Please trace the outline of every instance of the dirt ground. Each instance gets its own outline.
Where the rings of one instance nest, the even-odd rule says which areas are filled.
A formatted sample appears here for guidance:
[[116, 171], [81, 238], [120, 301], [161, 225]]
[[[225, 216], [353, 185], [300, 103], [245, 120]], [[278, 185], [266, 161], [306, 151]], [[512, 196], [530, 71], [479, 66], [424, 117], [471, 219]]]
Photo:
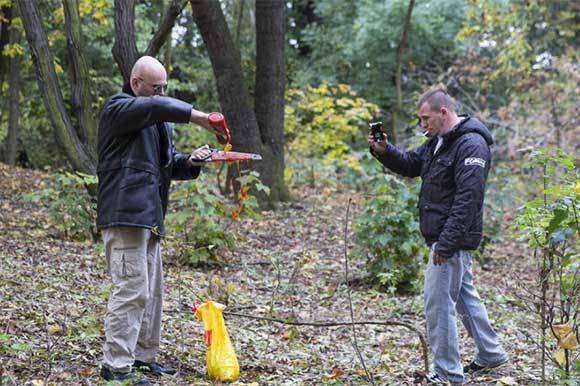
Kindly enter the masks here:
[[[409, 385], [421, 383], [419, 374], [425, 371], [421, 345], [416, 333], [401, 326], [366, 325], [329, 327], [293, 326], [273, 321], [249, 318], [253, 316], [301, 322], [324, 321], [351, 321], [345, 273], [344, 229], [346, 208], [350, 193], [322, 189], [294, 191], [297, 200], [254, 218], [241, 219], [231, 227], [240, 234], [234, 250], [222, 252], [222, 264], [207, 268], [195, 269], [179, 266], [172, 257], [173, 250], [165, 248], [165, 277], [164, 330], [159, 361], [179, 368], [178, 375], [154, 379], [156, 383], [166, 385], [201, 385], [220, 384], [209, 379], [206, 374], [202, 324], [190, 311], [192, 300], [209, 296], [227, 304], [226, 322], [241, 366], [241, 376], [237, 384], [260, 385], [369, 385], [353, 344], [354, 335], [366, 366], [377, 385]], [[101, 244], [65, 241], [48, 222], [46, 208], [22, 199], [22, 194], [42, 187], [46, 178], [42, 172], [10, 168], [0, 163], [0, 363], [1, 385], [104, 385], [98, 376], [103, 336], [102, 323], [110, 287]], [[535, 317], [518, 306], [518, 286], [532, 286], [534, 272], [532, 258], [522, 245], [507, 238], [494, 248], [485, 269], [475, 263], [475, 281], [499, 336], [511, 359], [509, 364], [488, 373], [466, 378], [469, 385], [537, 385], [540, 379], [539, 350], [526, 339], [526, 334], [535, 334]], [[354, 318], [358, 321], [405, 321], [425, 334], [421, 295], [393, 295], [378, 291], [364, 281], [364, 262], [350, 259], [348, 264]], [[463, 360], [468, 363], [473, 355], [473, 346], [464, 329], [460, 327]], [[355, 195], [351, 217], [362, 210]], [[349, 233], [347, 248], [352, 248], [352, 237]]]

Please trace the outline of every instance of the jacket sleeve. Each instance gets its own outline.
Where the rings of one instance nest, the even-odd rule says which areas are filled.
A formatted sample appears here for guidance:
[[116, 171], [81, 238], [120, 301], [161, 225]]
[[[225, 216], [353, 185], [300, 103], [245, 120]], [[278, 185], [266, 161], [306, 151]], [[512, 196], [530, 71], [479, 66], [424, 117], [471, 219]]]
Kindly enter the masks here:
[[392, 144], [387, 143], [386, 152], [382, 155], [377, 154], [371, 150], [371, 154], [381, 162], [386, 167], [398, 174], [408, 177], [415, 177], [420, 176], [423, 160], [423, 153], [426, 151], [428, 142], [426, 142], [411, 151], [405, 152], [400, 150]]
[[171, 178], [177, 180], [185, 180], [194, 179], [198, 177], [201, 170], [201, 166], [191, 166], [188, 161], [189, 155], [177, 152], [173, 143], [171, 145], [172, 161]]
[[456, 188], [455, 195], [449, 216], [435, 246], [435, 252], [443, 257], [448, 258], [459, 250], [460, 241], [468, 235], [469, 227], [482, 209], [483, 205], [485, 186], [490, 164], [490, 153], [488, 145], [480, 135], [475, 134], [459, 146], [456, 158], [454, 177]]
[[156, 123], [161, 122], [188, 123], [190, 120], [192, 105], [174, 98], [162, 96], [140, 97], [134, 97], [127, 95], [119, 94], [111, 98], [105, 107], [103, 113], [107, 115], [111, 131], [110, 136], [115, 137], [131, 134]]

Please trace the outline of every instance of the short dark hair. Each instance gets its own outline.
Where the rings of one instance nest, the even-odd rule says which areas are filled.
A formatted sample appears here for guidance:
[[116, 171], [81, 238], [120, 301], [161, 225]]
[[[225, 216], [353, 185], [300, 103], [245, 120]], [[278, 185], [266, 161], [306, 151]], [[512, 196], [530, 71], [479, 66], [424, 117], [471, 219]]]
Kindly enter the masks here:
[[417, 107], [419, 110], [424, 103], [428, 103], [432, 110], [438, 110], [442, 107], [445, 107], [451, 111], [456, 112], [456, 102], [445, 90], [438, 88], [425, 93], [421, 96], [417, 105]]

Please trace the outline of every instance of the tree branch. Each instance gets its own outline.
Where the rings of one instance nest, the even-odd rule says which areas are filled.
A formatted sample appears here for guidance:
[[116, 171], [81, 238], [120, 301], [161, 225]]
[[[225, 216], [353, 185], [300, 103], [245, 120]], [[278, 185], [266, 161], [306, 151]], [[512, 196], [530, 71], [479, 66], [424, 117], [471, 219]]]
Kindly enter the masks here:
[[224, 310], [222, 314], [251, 319], [268, 321], [287, 325], [300, 326], [323, 327], [351, 326], [356, 325], [368, 325], [391, 326], [396, 326], [403, 327], [415, 333], [419, 338], [422, 348], [422, 354], [426, 374], [429, 370], [428, 353], [428, 347], [427, 342], [423, 334], [415, 327], [409, 323], [395, 320], [377, 321], [359, 321], [355, 322], [349, 321], [313, 321], [309, 322], [301, 321], [293, 321], [275, 318], [257, 316], [253, 315]]
[[163, 16], [159, 24], [158, 29], [150, 41], [146, 51], [146, 55], [156, 56], [169, 37], [176, 20], [181, 13], [187, 3], [188, 0], [172, 0], [164, 11]]
[[115, 24], [115, 42], [112, 50], [113, 56], [119, 67], [125, 82], [129, 81], [130, 75], [134, 64], [140, 56], [136, 45], [134, 24], [135, 8], [135, 0], [115, 0], [114, 6]]
[[78, 131], [81, 141], [87, 144], [90, 150], [94, 155], [96, 152], [97, 138], [97, 120], [93, 113], [90, 83], [91, 75], [82, 47], [82, 38], [80, 17], [77, 0], [64, 0], [65, 26], [67, 41], [67, 47], [69, 62], [69, 76], [71, 81], [72, 91], [72, 102], [73, 110], [78, 118]]

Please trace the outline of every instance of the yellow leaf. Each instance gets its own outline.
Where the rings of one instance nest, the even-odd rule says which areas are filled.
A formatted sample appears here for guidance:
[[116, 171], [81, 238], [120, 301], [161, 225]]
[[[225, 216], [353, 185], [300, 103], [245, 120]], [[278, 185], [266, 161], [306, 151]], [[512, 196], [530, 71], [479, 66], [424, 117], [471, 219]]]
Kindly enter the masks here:
[[554, 355], [554, 358], [559, 365], [562, 366], [565, 364], [565, 352], [563, 349], [558, 349]]
[[558, 340], [558, 348], [563, 349], [575, 349], [578, 347], [578, 343], [572, 327], [567, 323], [565, 324], [553, 325], [552, 328], [556, 337]]
[[48, 331], [49, 335], [54, 335], [60, 332], [61, 332], [61, 328], [59, 325], [55, 324], [48, 326]]

